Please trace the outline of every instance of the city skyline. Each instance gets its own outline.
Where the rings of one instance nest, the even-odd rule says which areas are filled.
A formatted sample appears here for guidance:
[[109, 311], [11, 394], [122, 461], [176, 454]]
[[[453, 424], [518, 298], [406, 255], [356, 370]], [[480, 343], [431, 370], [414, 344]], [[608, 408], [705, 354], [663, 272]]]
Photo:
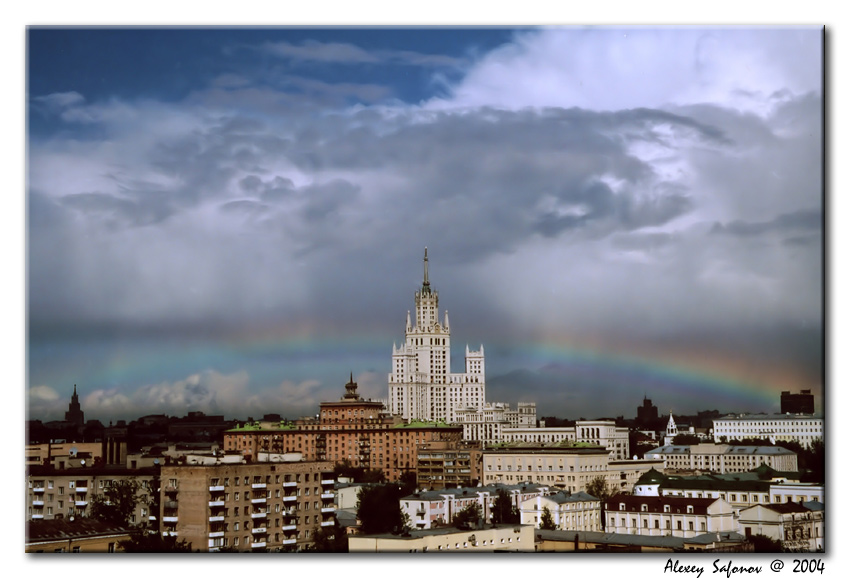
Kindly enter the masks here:
[[429, 247], [431, 281], [452, 319], [452, 368], [461, 368], [464, 344], [487, 351], [487, 400], [538, 402], [538, 414], [589, 418], [633, 414], [646, 394], [663, 412], [778, 410], [781, 390], [812, 389], [822, 412], [823, 374], [822, 28], [593, 27], [589, 28], [365, 29], [29, 29], [28, 102], [28, 410], [33, 418], [61, 419], [75, 383], [87, 418], [117, 419], [198, 410], [230, 417], [313, 414], [322, 400], [335, 399], [351, 371], [364, 397], [385, 398], [393, 343], [404, 340], [404, 321], [421, 278], [422, 249]]

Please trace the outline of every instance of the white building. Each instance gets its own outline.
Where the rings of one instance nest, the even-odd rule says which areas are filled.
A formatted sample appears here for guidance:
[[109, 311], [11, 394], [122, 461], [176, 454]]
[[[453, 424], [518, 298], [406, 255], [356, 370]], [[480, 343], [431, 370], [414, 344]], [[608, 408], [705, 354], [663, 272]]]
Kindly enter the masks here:
[[349, 535], [349, 552], [472, 552], [489, 552], [500, 551], [531, 552], [535, 550], [534, 528], [530, 526], [516, 525], [499, 525], [473, 529], [459, 530], [452, 527], [447, 527], [425, 530], [414, 530], [402, 535], [381, 534], [377, 535]]
[[606, 533], [631, 534], [646, 536], [667, 536], [689, 538], [709, 532], [732, 532], [738, 530], [731, 505], [721, 499], [707, 498], [678, 498], [643, 496], [619, 495], [608, 499], [606, 503]]
[[389, 375], [389, 411], [406, 419], [433, 421], [457, 422], [456, 410], [460, 408], [483, 408], [485, 404], [485, 369], [483, 344], [478, 351], [471, 351], [467, 344], [465, 360], [465, 371], [461, 373], [451, 373], [449, 312], [445, 312], [442, 325], [438, 319], [438, 292], [431, 289], [428, 274], [428, 259], [426, 247], [424, 261], [424, 278], [422, 286], [415, 294], [415, 315], [416, 323], [412, 325], [409, 311], [405, 329], [405, 342], [400, 346], [393, 345], [392, 371]]
[[823, 420], [821, 416], [798, 414], [740, 414], [727, 416], [713, 420], [714, 438], [715, 442], [751, 439], [767, 439], [774, 443], [778, 441], [796, 441], [804, 448], [808, 448], [816, 441], [823, 441], [824, 433]]
[[824, 509], [823, 504], [816, 502], [798, 503], [788, 502], [783, 504], [755, 505], [740, 512], [738, 520], [743, 533], [748, 537], [752, 535], [763, 535], [779, 541], [786, 551], [803, 552], [824, 551]]
[[663, 460], [665, 473], [690, 472], [702, 472], [729, 473], [750, 471], [764, 464], [775, 470], [785, 472], [798, 471], [797, 455], [788, 449], [775, 446], [737, 446], [722, 444], [701, 443], [690, 445], [665, 445], [645, 453], [644, 458], [648, 459]]
[[520, 521], [523, 525], [530, 524], [540, 529], [544, 511], [548, 508], [557, 530], [566, 530], [589, 531], [595, 532], [602, 531], [601, 518], [601, 500], [584, 492], [558, 492], [558, 493], [546, 496], [540, 495], [524, 501], [521, 505], [520, 512]]
[[451, 524], [455, 515], [471, 505], [476, 504], [481, 508], [483, 520], [487, 523], [491, 522], [493, 506], [500, 490], [505, 491], [509, 496], [513, 505], [519, 511], [522, 503], [531, 498], [550, 494], [550, 488], [536, 484], [524, 485], [493, 485], [471, 488], [460, 488], [417, 492], [399, 499], [402, 512], [408, 516], [412, 527], [416, 529], [431, 529], [434, 525]]
[[408, 420], [439, 421], [464, 424], [464, 440], [500, 441], [502, 427], [526, 427], [536, 423], [536, 403], [522, 401], [514, 411], [505, 403], [487, 404], [485, 397], [486, 381], [484, 347], [473, 351], [466, 345], [464, 373], [453, 373], [451, 367], [451, 336], [448, 313], [444, 312], [443, 323], [439, 322], [438, 292], [430, 287], [428, 268], [428, 256], [426, 247], [424, 259], [424, 278], [421, 288], [415, 292], [415, 324], [408, 310], [405, 329], [405, 342], [399, 346], [393, 343], [392, 372], [388, 375], [389, 393], [387, 407], [389, 412]]
[[503, 427], [501, 441], [507, 443], [523, 442], [536, 443], [582, 442], [599, 445], [608, 449], [611, 459], [618, 460], [626, 460], [629, 456], [629, 432], [627, 427], [618, 427], [613, 420], [583, 420], [576, 422], [576, 426], [566, 427]]

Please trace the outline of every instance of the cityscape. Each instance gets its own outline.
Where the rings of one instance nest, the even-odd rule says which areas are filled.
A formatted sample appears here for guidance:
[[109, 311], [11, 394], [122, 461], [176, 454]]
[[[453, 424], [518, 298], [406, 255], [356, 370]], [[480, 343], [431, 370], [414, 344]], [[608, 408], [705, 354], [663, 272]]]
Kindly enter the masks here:
[[28, 38], [26, 552], [382, 553], [503, 552], [732, 553], [825, 552], [822, 28], [669, 27], [513, 28], [30, 28]]

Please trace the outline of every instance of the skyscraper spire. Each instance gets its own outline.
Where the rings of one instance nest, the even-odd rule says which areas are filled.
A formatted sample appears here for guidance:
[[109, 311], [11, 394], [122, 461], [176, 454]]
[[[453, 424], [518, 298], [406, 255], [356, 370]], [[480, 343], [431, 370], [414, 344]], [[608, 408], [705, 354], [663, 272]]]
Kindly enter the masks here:
[[425, 247], [424, 260], [424, 272], [423, 291], [429, 291], [430, 286], [428, 274], [428, 258], [427, 247]]

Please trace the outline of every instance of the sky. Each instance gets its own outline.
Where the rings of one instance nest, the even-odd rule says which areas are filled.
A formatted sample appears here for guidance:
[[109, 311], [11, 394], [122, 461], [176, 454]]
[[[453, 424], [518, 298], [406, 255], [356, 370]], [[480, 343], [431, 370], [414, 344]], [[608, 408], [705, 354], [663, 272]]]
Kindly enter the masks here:
[[632, 417], [646, 395], [664, 412], [779, 410], [779, 391], [812, 389], [821, 410], [824, 373], [822, 30], [818, 27], [692, 27], [364, 28], [30, 28], [27, 33], [27, 178], [26, 189], [27, 408], [29, 419], [62, 419], [75, 383], [87, 418], [109, 420], [200, 411], [235, 418], [315, 414], [321, 401], [338, 399], [351, 372], [365, 397], [385, 398], [393, 343], [403, 342], [405, 317], [422, 278], [422, 252], [428, 247], [430, 280], [450, 314], [453, 342], [452, 371], [462, 371], [464, 345], [486, 348], [487, 401], [537, 401], [539, 417]]

